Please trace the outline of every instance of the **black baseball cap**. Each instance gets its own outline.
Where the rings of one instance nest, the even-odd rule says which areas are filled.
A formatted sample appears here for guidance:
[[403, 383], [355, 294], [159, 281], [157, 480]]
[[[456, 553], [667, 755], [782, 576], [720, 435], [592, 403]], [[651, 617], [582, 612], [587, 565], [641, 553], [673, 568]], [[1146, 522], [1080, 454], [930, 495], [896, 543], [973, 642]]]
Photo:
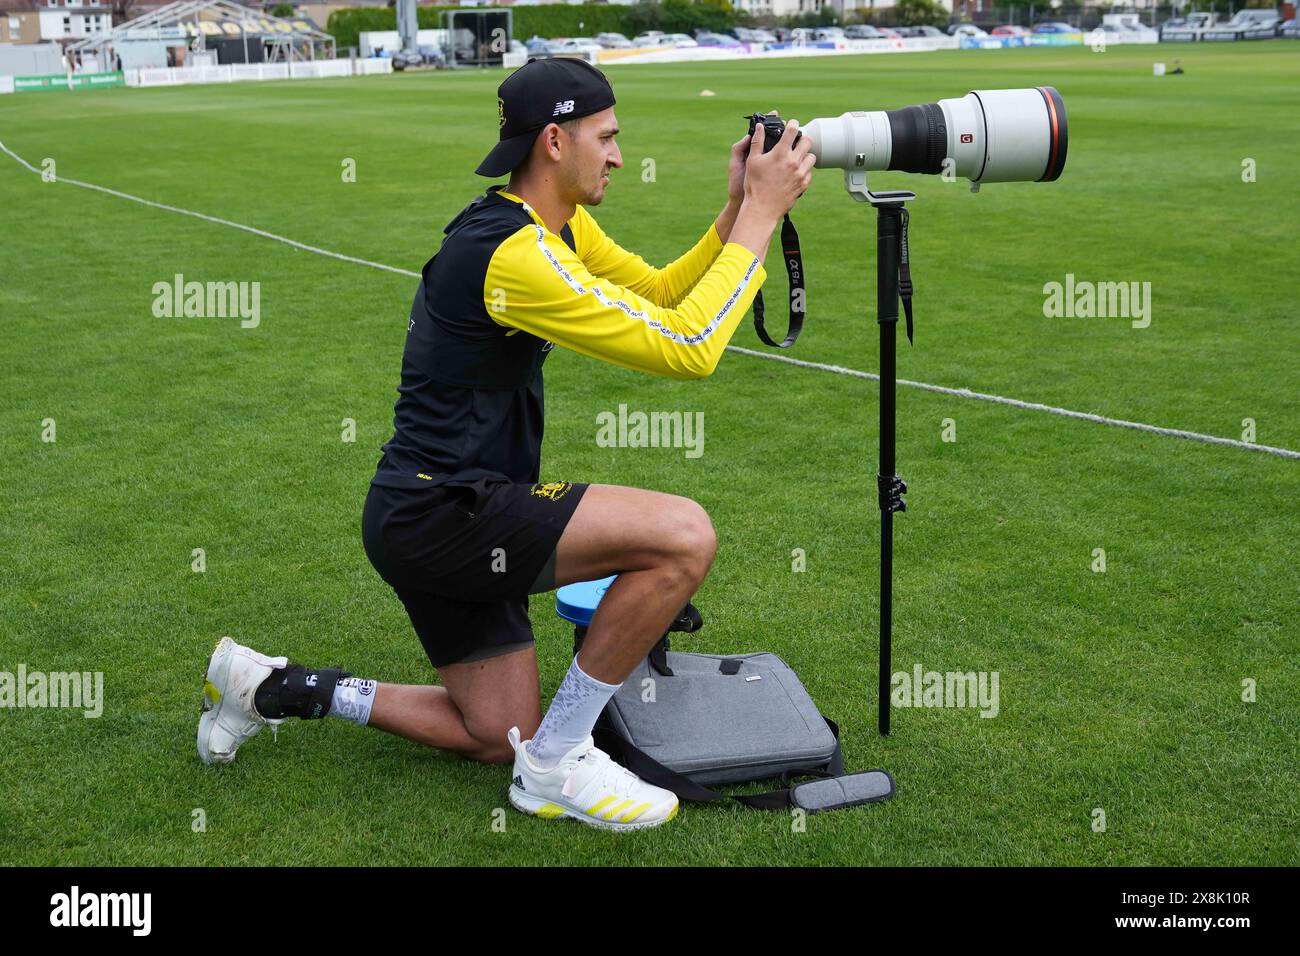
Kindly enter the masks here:
[[586, 116], [612, 107], [616, 103], [611, 84], [604, 74], [584, 60], [566, 57], [531, 58], [504, 80], [498, 89], [499, 141], [478, 167], [475, 173], [489, 177], [501, 176], [516, 168], [526, 157], [539, 133], [547, 124]]

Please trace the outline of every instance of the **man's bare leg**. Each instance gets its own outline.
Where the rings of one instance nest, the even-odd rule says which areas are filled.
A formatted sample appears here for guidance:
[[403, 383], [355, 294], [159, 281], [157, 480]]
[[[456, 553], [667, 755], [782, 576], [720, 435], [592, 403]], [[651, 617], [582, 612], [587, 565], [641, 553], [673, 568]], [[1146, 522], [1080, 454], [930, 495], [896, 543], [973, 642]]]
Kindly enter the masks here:
[[710, 521], [700, 505], [683, 497], [616, 486], [590, 485], [561, 536], [556, 555], [556, 584], [595, 579], [617, 571], [619, 579], [605, 592], [587, 630], [580, 653], [570, 666], [539, 726], [516, 761], [516, 770], [544, 772], [580, 749], [610, 698], [665, 630], [702, 581], [714, 557], [716, 542]]
[[703, 581], [716, 553], [716, 537], [705, 509], [689, 498], [628, 487], [593, 484], [587, 489], [557, 548], [556, 585], [620, 575], [598, 604], [577, 660], [585, 673], [605, 683], [621, 683], [656, 642]]
[[494, 763], [510, 762], [514, 755], [505, 735], [512, 726], [518, 726], [525, 737], [531, 736], [541, 721], [538, 675], [535, 648], [530, 648], [485, 660], [446, 665], [438, 669], [443, 686], [379, 684], [368, 725], [425, 745], [455, 752], [470, 759]]

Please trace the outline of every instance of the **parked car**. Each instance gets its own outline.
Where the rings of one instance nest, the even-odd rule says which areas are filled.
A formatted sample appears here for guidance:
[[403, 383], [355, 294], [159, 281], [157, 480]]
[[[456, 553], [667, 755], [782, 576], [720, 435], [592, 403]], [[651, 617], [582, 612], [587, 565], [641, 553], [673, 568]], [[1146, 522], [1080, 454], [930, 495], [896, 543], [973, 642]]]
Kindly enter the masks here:
[[632, 45], [631, 41], [623, 34], [614, 32], [603, 32], [597, 34], [594, 39], [603, 49], [619, 49], [630, 48]]
[[1099, 31], [1104, 35], [1106, 42], [1131, 42], [1148, 43], [1155, 42], [1159, 38], [1153, 29], [1143, 26], [1136, 26], [1130, 23], [1120, 22], [1104, 22], [1092, 31]]
[[877, 27], [883, 38], [892, 39], [901, 39], [902, 35], [897, 28], [887, 27]]
[[699, 46], [722, 47], [740, 47], [740, 42], [735, 38], [724, 34], [708, 32], [703, 32], [697, 35], [696, 40]]
[[754, 28], [737, 27], [732, 31], [740, 42], [756, 44], [777, 42], [777, 36], [766, 29]]
[[697, 41], [689, 35], [680, 33], [668, 34], [673, 46], [681, 48], [690, 47], [695, 47], [699, 45]]
[[1030, 35], [1030, 31], [1023, 27], [1016, 25], [1000, 25], [994, 27], [990, 34], [994, 36], [1015, 37], [1024, 37]]
[[579, 55], [591, 57], [600, 52], [602, 47], [591, 38], [578, 37], [572, 38], [555, 38], [548, 42], [547, 52], [552, 55]]
[[817, 42], [838, 42], [846, 39], [846, 35], [844, 29], [836, 26], [822, 26], [814, 29], [814, 37]]
[[1272, 9], [1241, 9], [1229, 21], [1207, 28], [1202, 35], [1204, 41], [1231, 41], [1249, 39], [1263, 39], [1275, 37], [1283, 21]]
[[409, 67], [416, 67], [424, 65], [424, 57], [418, 52], [406, 52], [399, 50], [391, 53], [391, 66], [394, 71], [401, 71]]
[[1064, 34], [1077, 33], [1081, 32], [1079, 29], [1067, 23], [1057, 22], [1044, 22], [1035, 25], [1032, 32], [1036, 34]]
[[548, 47], [549, 41], [546, 39], [535, 35], [528, 39], [525, 43], [526, 52], [530, 55], [544, 55], [549, 52]]
[[647, 31], [634, 37], [631, 42], [634, 47], [651, 47], [664, 45], [663, 41], [667, 35], [661, 31]]
[[949, 35], [960, 37], [984, 37], [989, 35], [988, 32], [972, 23], [957, 23], [949, 26], [948, 31]]
[[844, 31], [846, 38], [853, 39], [880, 39], [884, 36], [881, 31], [870, 25], [860, 24], [848, 26]]
[[1160, 42], [1192, 42], [1202, 39], [1205, 32], [1217, 23], [1217, 15], [1211, 12], [1197, 12], [1189, 14], [1183, 19], [1166, 21], [1160, 28]]
[[1296, 18], [1283, 23], [1279, 31], [1279, 36], [1286, 38], [1296, 39], [1300, 39], [1300, 18]]

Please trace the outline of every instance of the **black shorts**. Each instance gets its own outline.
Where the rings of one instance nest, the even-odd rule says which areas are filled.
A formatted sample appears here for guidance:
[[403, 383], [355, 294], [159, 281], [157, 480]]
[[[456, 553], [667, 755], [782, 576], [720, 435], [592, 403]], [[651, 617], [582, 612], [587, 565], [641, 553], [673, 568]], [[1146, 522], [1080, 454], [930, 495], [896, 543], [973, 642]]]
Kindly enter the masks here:
[[371, 563], [402, 601], [433, 666], [494, 657], [530, 646], [534, 638], [528, 615], [528, 596], [555, 588], [555, 550], [565, 528], [587, 488], [585, 483], [520, 484], [483, 478], [473, 484], [410, 489], [371, 486], [363, 511], [363, 543]]

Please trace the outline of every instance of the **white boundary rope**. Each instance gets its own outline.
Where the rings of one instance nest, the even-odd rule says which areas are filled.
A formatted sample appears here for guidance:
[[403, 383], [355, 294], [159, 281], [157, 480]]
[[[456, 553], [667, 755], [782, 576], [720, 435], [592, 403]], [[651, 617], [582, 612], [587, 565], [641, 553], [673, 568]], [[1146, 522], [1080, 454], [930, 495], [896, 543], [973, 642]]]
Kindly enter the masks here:
[[[1158, 435], [1247, 450], [1300, 461], [1300, 451], [1252, 443], [1179, 429], [1169, 428], [1082, 412], [985, 393], [899, 379], [899, 385], [960, 398], [982, 401], [1110, 426], [1130, 429]], [[98, 185], [58, 176], [55, 181], [80, 187], [166, 211], [233, 228], [314, 254], [418, 279], [419, 273], [381, 263], [350, 256], [294, 240], [244, 224], [154, 201]], [[783, 355], [730, 345], [727, 350], [754, 357], [835, 374], [878, 381], [879, 375], [843, 367], [797, 359]], [[41, 176], [42, 172], [15, 153], [0, 140], [0, 150], [31, 172]]]
[[[300, 242], [240, 223], [161, 203], [87, 182], [57, 176], [54, 182], [74, 185], [162, 210], [226, 226], [279, 242], [307, 252], [406, 276], [419, 277], [418, 273], [384, 264], [349, 256]], [[31, 172], [42, 175], [42, 170], [38, 169], [16, 154], [0, 140], [0, 150], [11, 157]]]
[[[959, 389], [902, 379], [898, 379], [899, 385], [956, 397], [984, 401], [1106, 425], [1137, 430], [1168, 437], [1173, 437], [1253, 451], [1300, 460], [1300, 452], [1288, 449], [1246, 442], [1179, 429], [1169, 428], [1082, 412], [975, 391], [964, 388]], [[786, 356], [761, 352], [737, 346], [728, 346], [733, 350], [752, 356], [838, 374], [879, 381], [879, 375], [838, 366], [795, 359]]]

